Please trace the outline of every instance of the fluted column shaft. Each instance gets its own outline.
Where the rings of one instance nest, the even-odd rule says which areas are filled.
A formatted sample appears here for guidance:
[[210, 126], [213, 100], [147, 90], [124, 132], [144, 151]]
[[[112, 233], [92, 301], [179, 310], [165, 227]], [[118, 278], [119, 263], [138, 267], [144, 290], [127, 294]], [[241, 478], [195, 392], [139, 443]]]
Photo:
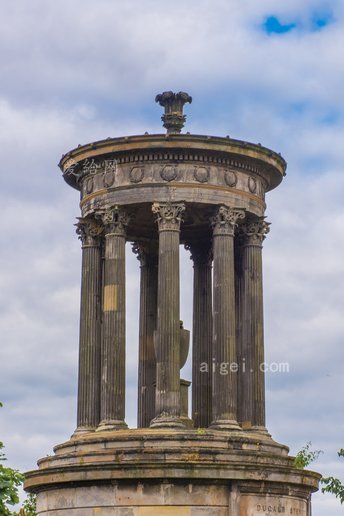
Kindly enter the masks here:
[[181, 215], [185, 208], [182, 203], [154, 203], [152, 208], [157, 217], [159, 236], [158, 294], [158, 309], [156, 339], [156, 358], [157, 362], [156, 377], [156, 416], [150, 426], [156, 427], [182, 427], [183, 425], [180, 420], [180, 338], [179, 261], [179, 252]]
[[235, 276], [235, 300], [236, 322], [236, 336], [237, 358], [238, 367], [237, 398], [237, 419], [240, 426], [244, 426], [242, 424], [244, 417], [243, 411], [244, 411], [245, 387], [244, 383], [246, 379], [244, 375], [246, 371], [246, 354], [243, 350], [242, 343], [242, 286], [242, 241], [237, 235], [234, 241]]
[[125, 295], [125, 243], [126, 227], [128, 223], [128, 216], [122, 208], [115, 207], [102, 214], [102, 219], [105, 226], [105, 252], [103, 294], [103, 313], [101, 359], [101, 407], [100, 416], [101, 420], [98, 430], [109, 430], [126, 427], [125, 418]]
[[265, 423], [265, 393], [264, 354], [263, 313], [262, 259], [262, 243], [269, 228], [266, 222], [262, 218], [243, 224], [241, 228], [242, 240], [242, 321], [241, 354], [245, 361], [245, 369], [240, 368], [241, 405], [242, 423], [243, 427], [266, 432]]
[[102, 227], [92, 219], [80, 218], [76, 230], [82, 242], [82, 264], [81, 287], [80, 319], [79, 352], [78, 396], [77, 405], [77, 427], [75, 434], [94, 430], [99, 423], [100, 411], [100, 361], [101, 311], [100, 307], [102, 275], [101, 250], [101, 239]]
[[213, 419], [211, 427], [221, 429], [232, 429], [236, 430], [240, 428], [237, 422], [237, 371], [235, 367], [237, 355], [236, 348], [235, 311], [234, 262], [234, 231], [238, 218], [244, 218], [244, 211], [233, 210], [225, 206], [220, 206], [213, 220], [213, 284], [213, 355], [215, 370], [213, 377]]
[[149, 427], [150, 423], [155, 416], [155, 395], [156, 373], [156, 362], [154, 346], [154, 333], [156, 329], [157, 319], [157, 299], [158, 277], [158, 245], [138, 243], [133, 246], [133, 251], [137, 254], [140, 262], [140, 307], [139, 330], [139, 353], [138, 376], [138, 428], [144, 428]]
[[208, 242], [201, 244], [191, 244], [186, 246], [191, 252], [191, 256], [194, 265], [193, 300], [193, 350], [192, 354], [193, 358], [192, 367], [192, 417], [195, 428], [205, 428], [209, 426], [212, 420], [212, 258], [211, 247]]

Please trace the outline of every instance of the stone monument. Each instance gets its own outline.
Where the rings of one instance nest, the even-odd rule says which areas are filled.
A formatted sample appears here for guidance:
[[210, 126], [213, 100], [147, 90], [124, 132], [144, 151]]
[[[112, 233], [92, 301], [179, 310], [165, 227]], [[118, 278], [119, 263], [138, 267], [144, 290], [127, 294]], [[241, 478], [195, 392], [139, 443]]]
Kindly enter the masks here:
[[[37, 514], [41, 516], [146, 516], [150, 515], [209, 516], [258, 516], [279, 514], [309, 516], [311, 493], [318, 488], [319, 474], [296, 469], [286, 447], [274, 441], [266, 429], [265, 411], [262, 264], [262, 245], [270, 226], [265, 219], [265, 194], [279, 185], [285, 173], [286, 163], [280, 155], [262, 146], [224, 137], [181, 134], [185, 119], [182, 107], [193, 100], [187, 93], [164, 92], [155, 99], [165, 110], [162, 120], [168, 133], [106, 139], [78, 147], [62, 157], [60, 165], [65, 181], [80, 192], [81, 215], [75, 227], [82, 244], [82, 269], [77, 426], [70, 440], [55, 447], [53, 455], [39, 460], [37, 469], [26, 474], [25, 489], [37, 494]], [[128, 429], [125, 419], [126, 302], [125, 285], [125, 245], [131, 243], [139, 261], [141, 273], [140, 288], [138, 393], [138, 429]], [[193, 264], [192, 407], [190, 416], [187, 407], [189, 381], [180, 379], [180, 369], [188, 356], [189, 335], [180, 322], [179, 245], [189, 250]]]

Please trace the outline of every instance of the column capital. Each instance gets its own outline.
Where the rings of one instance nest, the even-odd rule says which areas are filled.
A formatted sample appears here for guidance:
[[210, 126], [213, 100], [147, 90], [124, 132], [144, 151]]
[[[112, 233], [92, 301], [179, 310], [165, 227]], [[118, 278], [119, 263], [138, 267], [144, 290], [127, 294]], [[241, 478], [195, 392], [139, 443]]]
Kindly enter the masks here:
[[243, 245], [252, 245], [261, 246], [263, 241], [266, 237], [270, 230], [270, 223], [266, 222], [262, 216], [258, 218], [253, 220], [248, 221], [240, 226], [240, 235], [243, 239]]
[[186, 250], [190, 251], [190, 259], [193, 261], [194, 265], [202, 265], [211, 266], [213, 257], [212, 254], [212, 248], [211, 241], [207, 242], [187, 243], [184, 246]]
[[130, 220], [130, 216], [124, 208], [120, 206], [116, 205], [103, 211], [99, 211], [96, 215], [96, 217], [101, 219], [105, 227], [105, 234], [113, 234], [117, 236], [126, 236], [126, 230]]
[[96, 247], [100, 246], [101, 241], [101, 237], [104, 229], [102, 225], [95, 219], [90, 217], [87, 218], [77, 217], [78, 222], [75, 224], [78, 237], [81, 241], [83, 247], [89, 246], [92, 247]]
[[237, 225], [237, 220], [245, 218], [245, 210], [235, 209], [231, 208], [225, 205], [220, 205], [217, 209], [214, 216], [212, 217], [211, 222], [213, 228], [213, 232], [214, 236], [221, 235], [225, 235], [234, 236], [234, 232]]
[[137, 259], [139, 260], [141, 267], [152, 265], [153, 266], [158, 266], [158, 242], [134, 242], [132, 245], [133, 254], [137, 255]]
[[152, 206], [152, 211], [157, 217], [158, 226], [159, 232], [164, 231], [179, 231], [182, 218], [182, 214], [185, 210], [185, 204], [181, 202], [176, 203], [172, 202], [161, 203], [155, 202]]

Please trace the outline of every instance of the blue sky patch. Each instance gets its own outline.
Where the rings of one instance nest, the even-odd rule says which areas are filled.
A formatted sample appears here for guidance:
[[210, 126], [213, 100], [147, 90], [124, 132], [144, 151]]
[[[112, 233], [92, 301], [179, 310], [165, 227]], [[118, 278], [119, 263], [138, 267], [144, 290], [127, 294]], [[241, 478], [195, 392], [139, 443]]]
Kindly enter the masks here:
[[306, 23], [300, 20], [294, 21], [290, 23], [285, 23], [281, 22], [277, 16], [272, 15], [267, 17], [262, 24], [262, 28], [268, 35], [275, 34], [284, 34], [289, 32], [296, 28], [310, 31], [311, 32], [315, 32], [321, 30], [334, 22], [334, 18], [332, 12], [328, 11], [323, 11], [321, 12], [314, 12], [310, 17]]
[[321, 13], [317, 13], [312, 16], [311, 21], [311, 27], [312, 31], [317, 31], [322, 29], [335, 21], [332, 13], [330, 12], [323, 12]]
[[289, 32], [295, 28], [296, 28], [296, 23], [284, 24], [281, 23], [277, 17], [273, 16], [268, 16], [270, 17], [267, 17], [263, 24], [263, 28], [267, 34], [283, 34]]

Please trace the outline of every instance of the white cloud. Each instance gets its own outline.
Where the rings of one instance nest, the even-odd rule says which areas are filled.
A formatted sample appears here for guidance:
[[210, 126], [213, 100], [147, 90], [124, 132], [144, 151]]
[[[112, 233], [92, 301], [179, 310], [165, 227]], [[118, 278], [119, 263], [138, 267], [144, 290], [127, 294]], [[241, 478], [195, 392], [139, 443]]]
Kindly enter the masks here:
[[[344, 7], [340, 2], [225, 0], [165, 3], [155, 0], [65, 2], [15, 0], [2, 6], [0, 41], [2, 68], [2, 92], [0, 102], [1, 241], [0, 252], [0, 302], [1, 362], [0, 399], [6, 403], [0, 414], [2, 435], [12, 465], [25, 469], [33, 467], [37, 458], [52, 452], [53, 445], [67, 438], [74, 431], [81, 248], [72, 227], [78, 212], [78, 193], [65, 185], [56, 165], [62, 153], [82, 143], [114, 135], [161, 131], [160, 108], [154, 104], [154, 94], [165, 89], [187, 90], [195, 99], [188, 109], [188, 131], [232, 136], [263, 143], [282, 153], [288, 162], [288, 174], [280, 188], [267, 195], [268, 217], [273, 224], [264, 249], [267, 360], [290, 362], [291, 373], [267, 375], [269, 428], [275, 438], [292, 446], [293, 453], [308, 440], [326, 452], [313, 468], [344, 477], [340, 460], [336, 461], [336, 450], [342, 446], [343, 424], [341, 395], [344, 385], [341, 367], [343, 360], [343, 267], [344, 241], [343, 176], [342, 172], [344, 132], [342, 98], [344, 71], [340, 50], [343, 46]], [[128, 303], [128, 421], [131, 426], [135, 423], [136, 397], [138, 290], [138, 262], [128, 249], [127, 287]], [[191, 328], [191, 261], [182, 252], [182, 316], [186, 327]], [[268, 15], [276, 15], [282, 23], [301, 22], [303, 27], [282, 36], [268, 37], [260, 27]], [[340, 514], [341, 508], [331, 498], [316, 495], [312, 514]], [[333, 11], [333, 23], [316, 33], [309, 30], [312, 13], [325, 12], [326, 8]], [[189, 366], [182, 375], [190, 379]]]

